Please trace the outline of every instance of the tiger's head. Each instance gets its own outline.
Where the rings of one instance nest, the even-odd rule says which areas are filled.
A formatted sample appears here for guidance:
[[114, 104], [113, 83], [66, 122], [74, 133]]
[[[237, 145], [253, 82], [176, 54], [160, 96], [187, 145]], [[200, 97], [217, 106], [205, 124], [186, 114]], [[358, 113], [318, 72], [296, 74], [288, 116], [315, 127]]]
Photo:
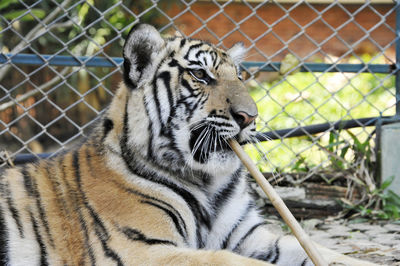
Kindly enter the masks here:
[[124, 122], [126, 144], [139, 151], [147, 158], [151, 158], [166, 167], [187, 167], [204, 170], [208, 167], [221, 167], [230, 160], [237, 160], [228, 144], [227, 139], [236, 138], [239, 142], [248, 141], [255, 135], [255, 119], [257, 115], [257, 108], [242, 81], [239, 70], [239, 64], [245, 55], [245, 49], [241, 43], [235, 45], [226, 51], [204, 41], [175, 37], [164, 39], [154, 27], [144, 24], [138, 24], [132, 29], [127, 38], [123, 49], [124, 65], [124, 82], [123, 89], [127, 95], [126, 112], [129, 117]]

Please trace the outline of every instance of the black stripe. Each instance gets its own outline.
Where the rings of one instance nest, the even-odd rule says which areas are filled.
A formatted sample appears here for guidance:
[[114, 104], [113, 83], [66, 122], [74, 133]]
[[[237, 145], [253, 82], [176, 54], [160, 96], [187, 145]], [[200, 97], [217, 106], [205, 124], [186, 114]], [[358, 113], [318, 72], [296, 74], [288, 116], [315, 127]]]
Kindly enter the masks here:
[[[211, 227], [210, 220], [208, 215], [203, 206], [201, 206], [194, 196], [188, 191], [184, 189], [177, 186], [177, 185], [166, 180], [160, 180], [162, 179], [157, 180], [154, 178], [158, 175], [156, 173], [152, 172], [146, 174], [141, 172], [137, 170], [139, 169], [131, 168], [128, 166], [132, 172], [139, 177], [145, 178], [147, 180], [161, 184], [167, 187], [185, 200], [193, 214], [196, 220], [196, 231], [198, 247], [199, 248], [205, 247], [201, 236], [200, 225], [205, 225], [209, 230]], [[133, 160], [129, 161], [133, 163]]]
[[213, 63], [213, 67], [215, 67], [217, 62], [217, 57], [218, 59], [217, 53], [215, 51], [211, 51], [210, 53], [212, 58]]
[[[183, 79], [182, 78], [181, 85], [184, 86], [190, 93], [191, 91], [191, 96], [187, 97], [184, 98], [179, 100], [178, 103], [184, 104], [187, 110], [186, 113], [187, 115], [186, 120], [188, 121], [192, 118], [195, 108], [196, 110], [200, 103], [201, 104], [208, 100], [208, 94], [205, 98], [201, 93], [193, 93], [194, 89], [192, 88], [187, 80]], [[191, 103], [187, 102], [187, 99], [191, 99], [189, 98], [193, 98], [195, 101]], [[204, 100], [201, 99], [204, 98]]]
[[[139, 163], [135, 158], [132, 151], [128, 148], [127, 144], [128, 140], [128, 113], [125, 109], [124, 120], [123, 134], [120, 141], [121, 154], [128, 169], [134, 174], [140, 177], [153, 182], [158, 183], [167, 187], [185, 200], [191, 210], [197, 221], [204, 225], [209, 229], [211, 228], [210, 220], [209, 215], [204, 208], [190, 192], [183, 188], [182, 188], [168, 180], [164, 177], [160, 177], [157, 172], [147, 168], [145, 165]], [[198, 248], [205, 246], [201, 238], [200, 228], [200, 224], [196, 223], [197, 231], [196, 236], [197, 234]]]
[[[140, 192], [124, 186], [114, 181], [113, 183], [114, 183], [122, 189], [129, 193], [131, 193], [142, 197], [148, 199], [147, 201], [143, 200], [142, 202], [147, 202], [155, 204], [154, 202], [160, 203], [155, 207], [161, 207], [167, 210], [171, 213], [172, 217], [171, 218], [175, 221], [176, 218], [177, 223], [182, 231], [183, 234], [180, 234], [185, 238], [186, 235], [187, 237], [187, 229], [186, 224], [178, 210], [177, 210], [170, 204], [162, 200], [144, 194]], [[164, 205], [166, 207], [164, 207], [160, 205]], [[183, 227], [183, 231], [181, 225], [181, 223]], [[151, 200], [152, 202], [149, 201]], [[179, 232], [178, 228], [177, 229]]]
[[[171, 76], [170, 72], [164, 71], [158, 75], [158, 78], [162, 79], [163, 82], [167, 92], [168, 98], [168, 105], [171, 111], [172, 108], [173, 102], [173, 96], [171, 90], [170, 84], [171, 80]], [[161, 112], [159, 109], [160, 113], [160, 120], [163, 128], [162, 133], [167, 133], [170, 129], [170, 127], [166, 127], [165, 122], [168, 122], [162, 120]], [[158, 95], [155, 95], [156, 100], [158, 100]], [[167, 117], [171, 117], [169, 113]]]
[[185, 45], [186, 41], [186, 40], [187, 39], [183, 38], [180, 43], [180, 48], [181, 48]]
[[188, 60], [188, 57], [191, 51], [192, 50], [200, 47], [204, 44], [203, 43], [199, 43], [197, 44], [191, 45], [188, 49], [187, 53], [185, 54], [184, 59]]
[[[169, 54], [169, 58], [173, 59], [171, 58], [175, 56], [175, 51], [173, 51]], [[166, 59], [164, 58], [165, 59], [161, 61], [163, 61]], [[161, 65], [161, 64], [160, 63], [160, 65]]]
[[135, 89], [137, 86], [137, 84], [132, 81], [129, 76], [129, 72], [130, 72], [132, 66], [130, 60], [126, 57], [124, 55], [123, 72], [123, 78], [125, 83], [127, 87], [131, 89]]
[[[159, 75], [152, 81], [153, 91], [154, 96], [152, 99], [156, 108], [158, 119], [154, 124], [153, 120], [149, 119], [148, 131], [149, 133], [149, 139], [147, 150], [147, 157], [151, 159], [155, 159], [153, 148], [154, 139], [161, 135], [168, 138], [168, 142], [159, 148], [167, 147], [171, 151], [169, 154], [165, 153], [163, 155], [165, 160], [178, 161], [182, 161], [183, 157], [181, 153], [175, 144], [173, 135], [172, 130], [173, 126], [171, 123], [172, 118], [175, 113], [175, 107], [171, 105], [173, 105], [173, 96], [171, 91], [170, 84], [171, 77], [169, 72], [165, 71]], [[167, 116], [167, 121], [163, 121], [163, 117], [161, 109], [161, 102], [159, 98], [157, 84], [158, 78], [161, 78], [165, 84], [168, 97], [169, 114]], [[148, 117], [150, 117], [149, 103], [146, 98], [145, 103], [145, 110]], [[156, 123], [160, 123], [161, 127], [159, 132], [154, 131], [152, 126]], [[126, 127], [126, 131], [130, 131], [127, 127], [128, 119], [124, 117], [124, 129]], [[128, 99], [125, 108], [125, 113], [127, 113], [127, 107]], [[160, 167], [165, 170], [171, 170], [163, 167]]]
[[252, 254], [250, 257], [255, 259], [265, 261], [269, 261], [271, 257], [273, 254], [273, 250], [271, 247], [268, 252], [260, 254], [256, 253], [257, 254]]
[[227, 120], [229, 120], [229, 117], [222, 115], [220, 115], [216, 114], [216, 110], [214, 109], [212, 113], [211, 111], [208, 117], [213, 118], [219, 118]]
[[[221, 247], [222, 249], [226, 249], [229, 245], [230, 243], [231, 237], [235, 231], [241, 223], [248, 215], [248, 214], [254, 207], [253, 203], [249, 203], [247, 207], [244, 211], [242, 215], [240, 217], [236, 222], [234, 226], [232, 227], [230, 232], [228, 233], [226, 237], [222, 243]], [[233, 251], [236, 249], [232, 249]]]
[[140, 241], [145, 243], [149, 245], [160, 244], [165, 244], [169, 245], [178, 246], [173, 242], [168, 240], [156, 239], [152, 238], [148, 238], [142, 233], [138, 230], [131, 228], [127, 227], [123, 227], [125, 228], [120, 229], [123, 234], [129, 239], [133, 241]]
[[[121, 151], [122, 155], [123, 159], [125, 156], [130, 156], [129, 154], [130, 150], [127, 147], [128, 137], [129, 133], [128, 120], [128, 107], [129, 97], [127, 97], [125, 104], [124, 112], [125, 112], [124, 116], [123, 125], [123, 134], [120, 140]], [[147, 157], [153, 159], [154, 159], [153, 150], [152, 148], [153, 146], [154, 133], [153, 132], [153, 122], [150, 118], [150, 113], [147, 100], [145, 97], [143, 101], [144, 102], [146, 114], [149, 119], [148, 120], [148, 132], [149, 134], [147, 150]]]
[[146, 200], [144, 201], [140, 201], [143, 203], [148, 204], [160, 209], [166, 213], [172, 220], [175, 226], [175, 227], [180, 235], [185, 239], [185, 235], [183, 230], [179, 222], [178, 218], [173, 212], [162, 206], [153, 202]]
[[222, 65], [221, 62], [222, 60], [215, 66], [215, 70], [218, 70], [221, 65]]
[[201, 106], [205, 106], [203, 105], [208, 101], [210, 94], [203, 94], [201, 98], [199, 98], [198, 103], [194, 106], [195, 108], [193, 109], [198, 108], [196, 107], [200, 104]]
[[270, 247], [267, 253], [256, 253], [251, 255], [250, 257], [260, 260], [270, 262], [274, 264], [278, 261], [280, 252], [279, 251], [279, 246], [278, 248], [280, 237], [278, 237], [275, 241], [273, 246]]
[[[28, 195], [34, 198], [35, 200], [41, 222], [43, 225], [45, 229], [45, 231], [49, 239], [51, 246], [54, 247], [54, 241], [50, 231], [47, 216], [42, 203], [40, 193], [38, 190], [37, 184], [33, 178], [25, 168], [22, 173], [23, 174], [24, 182], [25, 187], [28, 192]], [[48, 174], [49, 179], [51, 179], [51, 175], [48, 169], [46, 167], [47, 176]]]
[[215, 121], [211, 121], [209, 122], [213, 124], [211, 125], [222, 127], [226, 126], [225, 127], [231, 128], [233, 127], [232, 124], [225, 122]]
[[11, 191], [8, 184], [6, 180], [3, 181], [6, 182], [3, 186], [4, 197], [6, 198], [7, 205], [10, 212], [16, 224], [21, 238], [24, 238], [24, 235], [23, 226], [21, 222], [19, 213], [15, 206], [11, 192]]
[[[63, 192], [64, 189], [59, 181], [64, 182], [64, 183], [68, 191], [70, 192], [71, 190], [69, 186], [65, 180], [65, 173], [63, 167], [63, 162], [62, 160], [58, 160], [55, 165], [58, 169], [61, 169], [61, 175], [57, 174], [50, 176], [50, 173], [49, 175], [49, 179], [51, 182], [53, 192], [54, 191], [59, 212], [63, 213], [65, 215], [61, 218], [66, 220], [68, 216], [69, 218], [70, 212], [67, 206], [66, 198], [65, 194], [68, 194], [68, 192]], [[64, 261], [63, 264], [67, 266], [67, 262]], [[31, 180], [32, 179], [27, 177], [26, 175], [27, 179]], [[78, 217], [82, 220], [83, 220], [82, 217]], [[78, 211], [78, 212], [80, 216], [80, 211]], [[94, 264], [92, 260], [92, 265]], [[83, 264], [83, 261], [80, 262]]]
[[75, 179], [78, 186], [78, 190], [81, 195], [82, 200], [86, 208], [91, 216], [92, 217], [96, 236], [100, 239], [102, 246], [105, 255], [113, 260], [119, 265], [123, 265], [121, 260], [117, 253], [115, 253], [112, 249], [107, 246], [107, 242], [110, 237], [103, 223], [97, 214], [90, 205], [86, 196], [82, 188], [81, 179], [79, 160], [79, 151], [75, 151], [73, 154], [73, 163], [75, 171]]
[[223, 189], [213, 196], [211, 207], [212, 206], [214, 206], [214, 211], [215, 211], [214, 215], [218, 215], [217, 214], [221, 208], [230, 198], [237, 186], [239, 178], [241, 177], [242, 170], [242, 166], [230, 177], [231, 181], [225, 185]]
[[281, 238], [279, 237], [278, 236], [277, 240], [276, 240], [274, 245], [275, 255], [274, 259], [271, 260], [271, 263], [275, 264], [278, 260], [280, 255], [279, 242]]
[[171, 80], [171, 73], [166, 71], [163, 72], [159, 74], [161, 75], [157, 76], [162, 79], [164, 83], [164, 84], [167, 89], [169, 104], [171, 107], [173, 104], [173, 97], [170, 84]]
[[2, 208], [0, 208], [0, 264], [2, 265], [6, 265], [8, 260], [8, 231], [6, 227], [6, 223], [4, 219], [4, 214]]
[[[150, 118], [150, 111], [149, 111], [147, 99], [144, 99], [144, 102], [146, 114], [149, 119], [148, 120], [148, 130], [149, 134], [147, 152], [147, 156], [150, 158], [154, 158], [152, 149], [153, 143], [154, 134], [152, 130], [153, 130], [153, 122]], [[123, 124], [123, 135], [120, 141], [120, 146], [121, 145], [123, 145], [121, 143], [126, 143], [124, 144], [125, 146], [123, 150], [121, 146], [121, 151], [123, 154], [123, 152], [128, 150], [126, 146], [127, 145], [129, 128], [128, 127], [128, 115], [127, 117], [128, 109], [128, 104], [129, 98], [128, 98], [125, 105], [125, 112]]]
[[158, 91], [158, 87], [157, 83], [158, 79], [156, 78], [155, 77], [152, 83], [153, 89], [153, 97], [155, 104], [159, 121], [161, 125], [161, 129], [162, 128], [164, 127], [161, 114], [161, 109], [160, 102], [157, 91]]
[[191, 66], [195, 65], [196, 66], [202, 66], [202, 64], [201, 63], [197, 61], [189, 60], [189, 64], [187, 65]]
[[258, 227], [268, 224], [267, 222], [262, 222], [258, 223], [252, 226], [244, 236], [240, 239], [236, 245], [232, 250], [235, 251], [239, 248], [242, 243], [246, 240], [246, 238], [250, 236]]
[[68, 218], [70, 212], [67, 206], [66, 198], [67, 192], [62, 193], [64, 189], [60, 181], [64, 183], [69, 191], [70, 189], [67, 183], [66, 185], [65, 176], [65, 174], [63, 170], [63, 163], [61, 159], [60, 161], [56, 162], [59, 164], [55, 167], [57, 167], [61, 170], [62, 176], [58, 175], [54, 175], [54, 179], [50, 177], [51, 185], [52, 183], [52, 188], [56, 195], [56, 199], [59, 207], [59, 210], [65, 214]]
[[301, 266], [305, 266], [307, 263], [309, 259], [310, 258], [305, 258], [302, 263]]
[[[88, 252], [89, 257], [91, 261], [92, 266], [97, 264], [96, 263], [96, 262], [91, 245], [89, 243], [89, 237], [88, 228], [86, 222], [83, 218], [82, 211], [80, 207], [80, 203], [78, 197], [77, 199], [78, 196], [75, 191], [71, 188], [69, 184], [65, 181], [69, 193], [73, 198], [76, 205], [76, 211], [78, 212], [79, 220], [82, 229], [84, 234], [85, 240], [84, 238], [85, 249], [85, 253]], [[75, 170], [75, 175], [79, 173], [79, 169], [75, 168], [78, 163], [78, 157], [77, 159], [74, 153], [73, 155], [73, 167]], [[64, 176], [63, 180], [66, 180], [64, 169], [62, 167]]]
[[109, 132], [113, 129], [114, 125], [113, 121], [111, 119], [107, 118], [105, 118], [103, 122], [103, 135], [102, 140], [103, 142]]
[[35, 193], [34, 190], [34, 186], [32, 182], [32, 179], [28, 172], [26, 168], [23, 168], [22, 173], [24, 181], [24, 186], [27, 192], [28, 196], [34, 197]]
[[198, 58], [200, 55], [205, 53], [207, 52], [203, 50], [199, 50], [196, 54], [195, 56]]
[[208, 117], [212, 117], [217, 116], [216, 109], [215, 109], [211, 110], [211, 111], [208, 116]]
[[184, 69], [179, 63], [176, 59], [172, 58], [171, 57], [170, 63], [169, 61], [168, 66], [173, 67], [177, 67], [179, 72], [179, 76], [181, 75], [184, 70]]
[[[167, 127], [166, 124], [167, 121], [163, 121], [161, 111], [161, 105], [158, 93], [159, 89], [164, 89], [162, 88], [158, 88], [158, 79], [160, 79], [163, 81], [168, 97], [168, 106], [171, 111], [173, 102], [173, 98], [170, 85], [171, 77], [170, 73], [167, 71], [165, 71], [161, 73], [153, 80], [153, 93], [156, 109], [157, 107], [157, 112], [161, 126], [161, 134], [166, 135], [170, 134], [170, 127]], [[168, 114], [167, 117], [170, 117], [170, 114]]]
[[[185, 79], [182, 78], [181, 82], [182, 86], [184, 86], [187, 90], [188, 93], [190, 93], [190, 95], [182, 98], [181, 97], [180, 101], [185, 101], [190, 98], [196, 98], [201, 95], [201, 93], [190, 86], [189, 82]], [[196, 92], [198, 93], [195, 93]]]
[[39, 231], [38, 224], [31, 211], [29, 211], [30, 216], [36, 240], [37, 241], [40, 248], [40, 265], [44, 266], [47, 265], [48, 265], [47, 258], [47, 253], [46, 248], [44, 244], [43, 240]]

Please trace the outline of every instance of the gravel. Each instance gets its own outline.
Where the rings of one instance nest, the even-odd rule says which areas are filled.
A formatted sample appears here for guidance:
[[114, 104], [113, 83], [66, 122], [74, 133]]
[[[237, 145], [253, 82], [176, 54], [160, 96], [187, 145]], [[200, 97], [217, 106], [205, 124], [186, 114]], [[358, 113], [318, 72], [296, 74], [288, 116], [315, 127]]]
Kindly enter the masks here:
[[[357, 222], [340, 219], [336, 220], [330, 218], [325, 220], [314, 219], [302, 221], [302, 226], [314, 241], [324, 246], [350, 256], [369, 261], [382, 265], [396, 265], [400, 266], [400, 222], [375, 222], [367, 221]], [[272, 218], [268, 220], [274, 225], [274, 229], [279, 224], [284, 228], [288, 228], [280, 220]]]

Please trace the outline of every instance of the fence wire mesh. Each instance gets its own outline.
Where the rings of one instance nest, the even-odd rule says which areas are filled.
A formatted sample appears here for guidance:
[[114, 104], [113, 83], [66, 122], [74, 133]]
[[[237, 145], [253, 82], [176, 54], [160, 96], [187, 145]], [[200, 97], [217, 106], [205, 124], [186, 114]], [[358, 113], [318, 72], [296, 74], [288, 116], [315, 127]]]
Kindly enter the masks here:
[[[325, 123], [332, 125], [325, 132], [294, 138], [280, 137], [276, 140], [268, 141], [248, 150], [264, 171], [313, 172], [324, 169], [347, 170], [364, 160], [364, 165], [374, 161], [373, 148], [374, 127], [361, 127], [349, 130], [334, 130], [333, 123], [337, 121], [370, 117], [394, 116], [396, 112], [395, 74], [396, 70], [396, 13], [397, 3], [388, 1], [215, 1], [162, 0], [158, 1], [81, 0], [48, 1], [17, 0], [13, 1], [0, 1], [0, 47], [1, 51], [0, 80], [0, 140], [3, 157], [13, 158], [19, 154], [55, 153], [70, 146], [82, 136], [88, 133], [106, 107], [121, 79], [121, 46], [130, 28], [139, 21], [154, 24], [164, 36], [179, 31], [185, 36], [207, 40], [226, 49], [241, 40], [248, 49], [248, 56], [242, 65], [248, 87], [259, 108], [258, 130], [263, 132]], [[89, 63], [91, 58], [105, 58], [109, 67]], [[27, 54], [33, 57], [20, 61], [18, 56]], [[357, 156], [364, 151], [363, 158]], [[348, 67], [345, 73], [342, 66]], [[35, 63], [32, 58], [40, 61]]]

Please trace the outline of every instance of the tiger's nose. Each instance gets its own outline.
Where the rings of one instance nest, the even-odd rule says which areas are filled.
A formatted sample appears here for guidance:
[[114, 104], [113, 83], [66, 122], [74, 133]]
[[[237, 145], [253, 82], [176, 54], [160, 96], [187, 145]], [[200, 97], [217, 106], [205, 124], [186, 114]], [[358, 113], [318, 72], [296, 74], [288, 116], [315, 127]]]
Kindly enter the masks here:
[[240, 111], [236, 112], [232, 110], [231, 113], [235, 121], [237, 122], [241, 129], [242, 129], [248, 126], [249, 125], [256, 119], [257, 115], [250, 115], [247, 113], [243, 111]]

